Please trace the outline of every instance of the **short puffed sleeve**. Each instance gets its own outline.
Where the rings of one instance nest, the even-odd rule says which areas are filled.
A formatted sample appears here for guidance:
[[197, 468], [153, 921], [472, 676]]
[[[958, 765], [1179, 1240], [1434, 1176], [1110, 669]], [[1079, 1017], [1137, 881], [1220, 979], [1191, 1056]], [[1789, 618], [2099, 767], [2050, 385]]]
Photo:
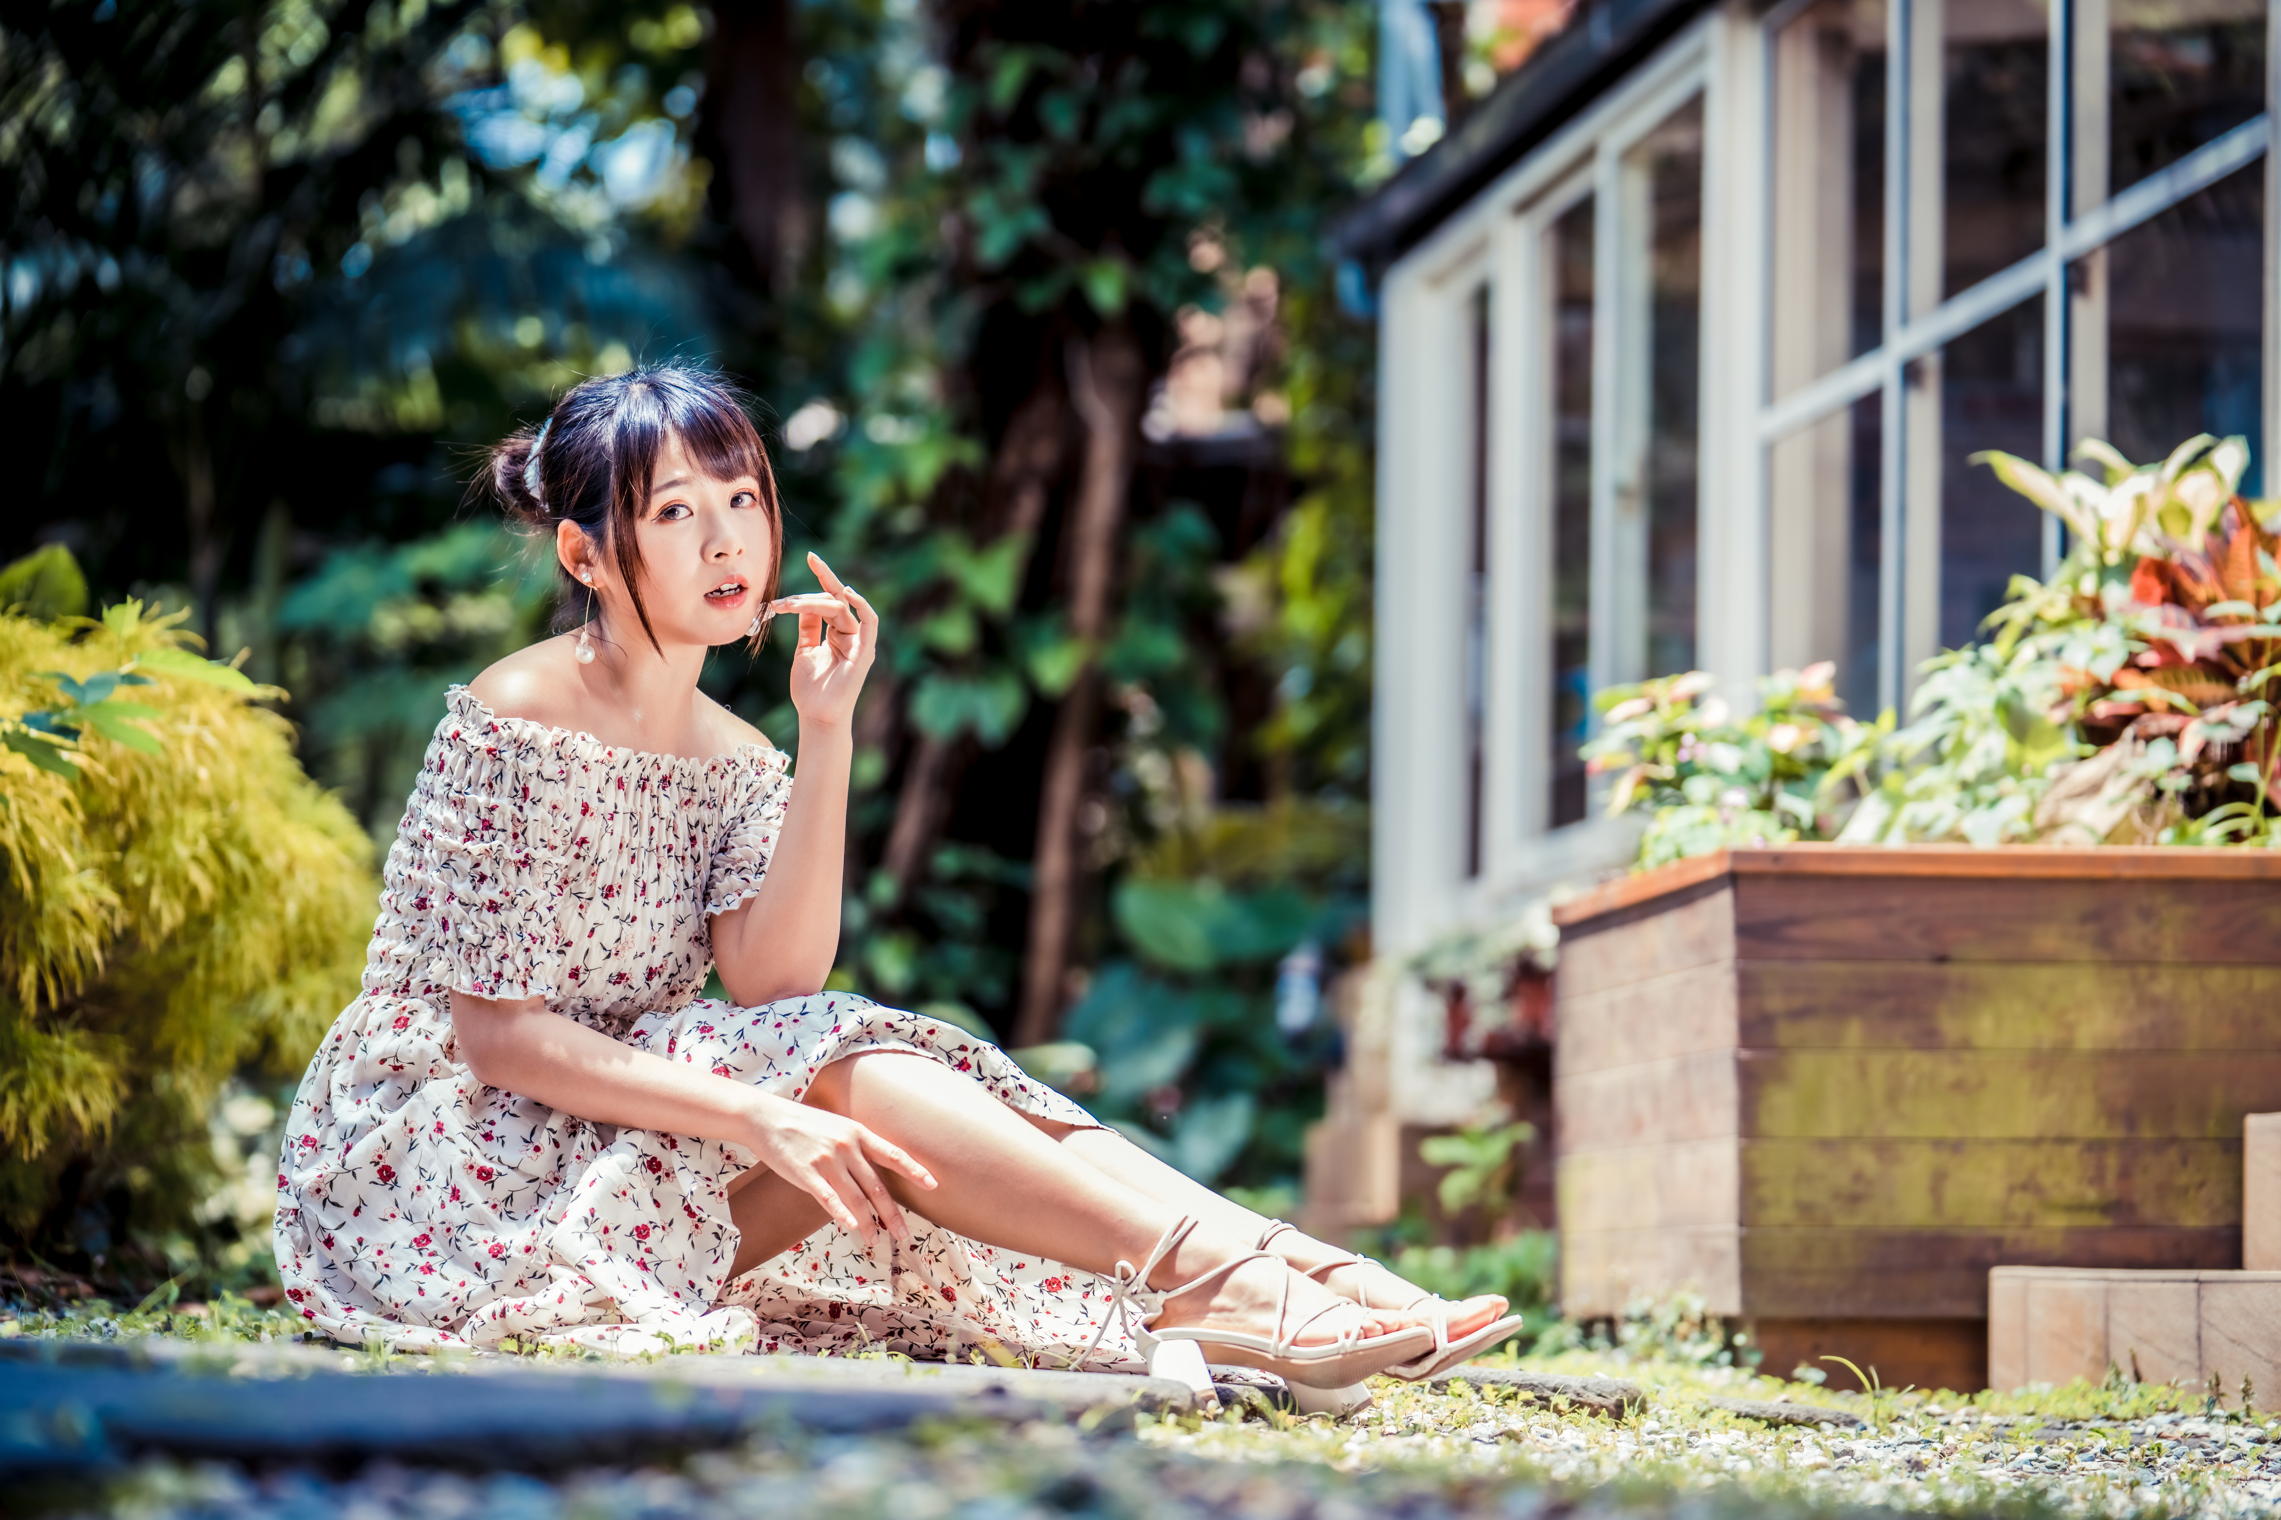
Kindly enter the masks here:
[[450, 989], [492, 999], [552, 998], [568, 947], [561, 927], [568, 883], [568, 790], [559, 757], [547, 747], [448, 713], [427, 752], [404, 820], [413, 903], [431, 925], [429, 940]]
[[726, 811], [724, 833], [711, 854], [706, 880], [704, 912], [708, 915], [729, 912], [756, 893], [765, 874], [784, 821], [791, 785], [785, 754], [772, 750], [748, 750], [752, 761], [740, 767], [734, 800]]

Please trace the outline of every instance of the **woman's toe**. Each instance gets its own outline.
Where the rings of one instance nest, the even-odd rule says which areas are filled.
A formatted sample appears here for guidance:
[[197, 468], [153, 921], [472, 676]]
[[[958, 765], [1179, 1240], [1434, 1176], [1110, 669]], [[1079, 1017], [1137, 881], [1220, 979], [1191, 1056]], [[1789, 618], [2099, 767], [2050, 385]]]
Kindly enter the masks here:
[[1505, 1314], [1508, 1300], [1498, 1295], [1481, 1295], [1464, 1300], [1448, 1313], [1448, 1338], [1455, 1340], [1474, 1333], [1493, 1323]]

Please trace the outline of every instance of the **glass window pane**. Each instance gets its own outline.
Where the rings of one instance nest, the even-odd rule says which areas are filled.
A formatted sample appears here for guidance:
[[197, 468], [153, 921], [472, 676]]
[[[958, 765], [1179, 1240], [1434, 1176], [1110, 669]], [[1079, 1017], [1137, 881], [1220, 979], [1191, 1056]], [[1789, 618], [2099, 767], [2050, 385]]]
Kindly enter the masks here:
[[1484, 282], [1467, 305], [1470, 382], [1470, 541], [1465, 661], [1467, 828], [1466, 875], [1479, 876], [1484, 862], [1487, 676], [1489, 439], [1490, 423], [1489, 393], [1491, 288]]
[[1969, 463], [1970, 454], [1992, 448], [2037, 461], [2043, 456], [2043, 309], [2040, 297], [2005, 312], [1907, 368], [1911, 504], [1936, 494], [1939, 537], [1937, 640], [1942, 648], [1955, 648], [1976, 638], [1981, 620], [2002, 603], [2014, 573], [2041, 574], [2044, 515], [2023, 497], [2003, 486], [1987, 466]]
[[[2261, 335], [2266, 297], [2263, 285], [2264, 164], [2260, 161], [2240, 170], [2122, 236], [2077, 267], [2076, 289], [2094, 294], [2088, 312], [2079, 298], [2076, 310], [2094, 324], [2103, 303], [2107, 374], [2105, 436], [2129, 458], [2154, 461], [2197, 432], [2248, 437], [2253, 465], [2243, 489], [2253, 496], [2263, 491]], [[2105, 270], [2082, 268], [2104, 258]]]
[[1689, 669], [1696, 663], [1699, 367], [1703, 110], [1698, 100], [1663, 122], [1635, 151], [1633, 162], [1646, 194], [1645, 369], [1634, 381], [1645, 404], [1631, 442], [1640, 455], [1634, 467], [1644, 510], [1646, 594], [1645, 675], [1671, 674]]
[[1552, 436], [1549, 770], [1548, 827], [1582, 820], [1586, 810], [1586, 772], [1577, 748], [1587, 739], [1590, 704], [1592, 373], [1594, 326], [1594, 206], [1589, 198], [1554, 221], [1546, 240], [1553, 273]]
[[2268, 22], [2265, 0], [2109, 0], [2108, 185], [2121, 190], [2265, 110], [2265, 67]]
[[[1940, 298], [1957, 293], [2042, 247], [2046, 211], [2049, 18], [2045, 0], [1947, 0], [1924, 10], [1927, 23], [1941, 26], [1943, 73]], [[1911, 307], [1921, 313], [1934, 302], [1920, 298]]]
[[1774, 390], [1781, 394], [1880, 344], [1884, 277], [1887, 14], [1886, 0], [1819, 0], [1777, 33], [1774, 49]]
[[1876, 711], [1880, 660], [1881, 466], [1882, 422], [1879, 396], [1875, 393], [1778, 441], [1771, 451], [1771, 651], [1777, 667], [1798, 668], [1824, 658], [1837, 662], [1837, 692], [1853, 712], [1868, 715]]

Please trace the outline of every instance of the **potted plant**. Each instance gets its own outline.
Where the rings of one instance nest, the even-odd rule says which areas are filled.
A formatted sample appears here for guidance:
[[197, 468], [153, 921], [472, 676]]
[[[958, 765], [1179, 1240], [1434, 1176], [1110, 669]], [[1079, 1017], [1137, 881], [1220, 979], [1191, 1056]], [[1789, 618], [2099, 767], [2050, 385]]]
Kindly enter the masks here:
[[2091, 445], [2099, 475], [2054, 476], [1996, 455], [2002, 476], [2069, 522], [2076, 545], [2048, 583], [2020, 577], [1981, 641], [1928, 662], [1906, 726], [1848, 719], [1830, 696], [1827, 666], [1770, 678], [1758, 712], [1734, 717], [1696, 676], [1603, 693], [1606, 726], [1587, 758], [1617, 776], [1613, 805], [1649, 812], [1640, 870], [1561, 905], [1555, 1076], [1563, 1306], [1573, 1314], [1615, 1313], [1634, 1294], [1700, 1289], [1714, 1312], [1751, 1319], [1772, 1366], [1837, 1352], [1922, 1384], [1977, 1388], [1985, 1369], [1985, 1284], [1991, 1265], [2231, 1266], [2239, 1259], [2242, 1115], [2281, 1106], [2281, 880], [2271, 683], [2281, 668], [2275, 513], [2236, 494], [2247, 450], [2204, 437], [2145, 469]]

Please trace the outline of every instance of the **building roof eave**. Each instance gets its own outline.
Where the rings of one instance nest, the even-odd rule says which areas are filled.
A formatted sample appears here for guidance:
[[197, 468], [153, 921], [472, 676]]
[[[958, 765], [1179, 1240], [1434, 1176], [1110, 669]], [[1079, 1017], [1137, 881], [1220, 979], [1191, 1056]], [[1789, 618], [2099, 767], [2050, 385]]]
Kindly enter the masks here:
[[1328, 238], [1336, 253], [1378, 271], [1419, 241], [1512, 163], [1584, 108], [1630, 67], [1710, 4], [1713, 0], [1584, 0], [1578, 20], [1549, 40], [1469, 110], [1457, 128], [1332, 222]]

